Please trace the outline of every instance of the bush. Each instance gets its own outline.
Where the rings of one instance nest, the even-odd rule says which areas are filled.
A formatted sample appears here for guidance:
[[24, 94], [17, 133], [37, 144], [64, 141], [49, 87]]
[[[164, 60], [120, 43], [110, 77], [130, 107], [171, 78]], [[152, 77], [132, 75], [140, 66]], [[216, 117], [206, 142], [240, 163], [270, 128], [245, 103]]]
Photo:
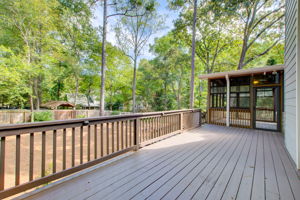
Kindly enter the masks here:
[[77, 115], [76, 118], [86, 118], [86, 116], [82, 114], [81, 115]]
[[112, 110], [111, 115], [120, 115], [120, 111], [113, 111]]
[[38, 112], [34, 112], [34, 121], [38, 122], [41, 121], [49, 121], [54, 120], [53, 115], [54, 114], [50, 111], [42, 111]]

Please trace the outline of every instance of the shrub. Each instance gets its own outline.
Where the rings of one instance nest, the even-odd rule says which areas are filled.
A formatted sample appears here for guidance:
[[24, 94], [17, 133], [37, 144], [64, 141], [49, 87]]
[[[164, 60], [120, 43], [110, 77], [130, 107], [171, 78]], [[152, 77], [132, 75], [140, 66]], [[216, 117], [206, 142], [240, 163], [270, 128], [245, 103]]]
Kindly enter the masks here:
[[54, 114], [50, 111], [42, 111], [38, 112], [34, 112], [34, 121], [38, 122], [41, 121], [49, 121], [54, 120], [53, 115]]
[[120, 115], [120, 111], [112, 111], [111, 115]]
[[86, 116], [82, 114], [81, 115], [77, 115], [76, 118], [86, 118]]

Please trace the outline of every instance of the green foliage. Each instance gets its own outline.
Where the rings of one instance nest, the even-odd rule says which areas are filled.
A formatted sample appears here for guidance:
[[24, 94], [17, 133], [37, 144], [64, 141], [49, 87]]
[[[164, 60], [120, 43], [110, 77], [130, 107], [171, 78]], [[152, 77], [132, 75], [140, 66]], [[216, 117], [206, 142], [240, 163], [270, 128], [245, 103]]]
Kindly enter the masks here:
[[82, 114], [81, 115], [77, 115], [76, 118], [80, 119], [81, 118], [86, 118], [86, 116]]
[[119, 115], [120, 113], [120, 111], [114, 111], [110, 114], [113, 115]]
[[50, 121], [54, 119], [53, 116], [53, 112], [49, 111], [36, 111], [38, 112], [34, 112], [34, 121], [37, 122], [46, 121]]
[[[75, 93], [99, 97], [100, 90], [101, 42], [102, 33], [91, 23], [94, 16], [93, 0], [6, 0], [0, 2], [0, 107], [17, 108], [37, 108], [39, 104], [54, 100], [66, 100], [66, 93]], [[139, 111], [152, 111], [187, 108], [189, 103], [189, 97], [191, 65], [190, 61], [192, 13], [192, 1], [180, 0], [168, 0], [170, 7], [175, 12], [180, 12], [180, 16], [174, 23], [174, 29], [168, 33], [155, 39], [149, 50], [155, 56], [151, 59], [137, 59], [138, 66], [137, 71], [136, 103]], [[120, 22], [119, 26], [114, 30], [120, 45], [116, 46], [110, 43], [106, 44], [107, 63], [105, 89], [105, 102], [106, 108], [114, 113], [121, 111], [130, 111], [132, 106], [132, 99], [134, 59], [134, 44], [132, 34], [136, 31], [136, 27], [143, 31], [139, 36], [141, 45], [137, 50], [137, 57], [142, 54], [152, 33], [162, 27], [163, 18], [158, 14], [157, 7], [158, 3], [154, 0], [109, 0], [112, 10], [121, 14], [126, 10], [128, 15], [137, 14], [143, 16], [138, 18], [122, 16], [116, 19]], [[257, 16], [262, 16], [275, 7], [274, 1], [231, 1], [211, 0], [209, 1], [199, 1], [196, 31], [196, 77], [200, 74], [232, 70], [237, 68], [243, 43], [243, 33], [244, 18], [254, 2], [265, 3]], [[269, 52], [263, 55], [256, 57], [281, 37], [283, 21], [281, 21], [256, 39], [247, 52], [246, 59], [254, 58], [244, 68], [258, 67], [283, 63], [284, 45], [280, 39]], [[205, 81], [200, 81], [196, 78], [195, 83], [195, 105], [205, 110], [207, 85]], [[275, 13], [254, 30], [253, 28], [251, 40], [274, 16], [274, 20], [279, 14]], [[37, 112], [35, 119], [40, 121], [53, 119], [49, 113]]]

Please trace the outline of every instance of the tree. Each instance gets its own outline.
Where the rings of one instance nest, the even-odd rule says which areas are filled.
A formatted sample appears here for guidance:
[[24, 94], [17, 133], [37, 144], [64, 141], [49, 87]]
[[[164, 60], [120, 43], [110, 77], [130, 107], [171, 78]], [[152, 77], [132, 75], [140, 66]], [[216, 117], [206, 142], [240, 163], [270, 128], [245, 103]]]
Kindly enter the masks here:
[[160, 28], [162, 23], [159, 19], [160, 18], [155, 11], [155, 5], [153, 0], [148, 0], [146, 1], [142, 1], [142, 4], [136, 5], [130, 12], [134, 17], [125, 17], [127, 16], [122, 17], [120, 21], [115, 28], [117, 40], [120, 47], [124, 52], [133, 62], [134, 70], [133, 74], [132, 89], [132, 112], [136, 112], [136, 75], [138, 58], [142, 53], [143, 49], [147, 43], [150, 37]]
[[[238, 28], [235, 23], [232, 22], [232, 18], [227, 16], [216, 16], [212, 11], [208, 9], [208, 5], [203, 4], [201, 7], [198, 7], [197, 16], [198, 20], [196, 24], [196, 33], [197, 37], [195, 42], [196, 46], [195, 49], [195, 53], [199, 60], [205, 67], [204, 73], [212, 73], [216, 70], [217, 65], [222, 63], [223, 66], [227, 66], [231, 67], [236, 65], [235, 63], [227, 62], [227, 63], [222, 59], [220, 59], [220, 56], [223, 52], [228, 51], [229, 47], [231, 48], [236, 40], [237, 34], [235, 33]], [[191, 45], [192, 43], [189, 38], [191, 37], [189, 30], [192, 26], [193, 20], [193, 13], [188, 10], [184, 13], [181, 13], [180, 18], [176, 20], [175, 25], [174, 34], [178, 39], [183, 41], [187, 45]]]
[[[28, 66], [30, 66], [31, 72], [30, 81], [28, 81], [32, 90], [30, 94], [31, 109], [35, 108], [39, 110], [42, 96], [41, 82], [43, 81], [46, 64], [51, 64], [51, 55], [53, 51], [52, 46], [56, 46], [56, 40], [54, 34], [55, 26], [53, 18], [56, 18], [55, 7], [57, 6], [57, 2], [53, 0], [48, 1], [44, 0], [38, 1], [34, 0], [22, 1], [18, 1], [8, 0], [0, 3], [0, 11], [1, 17], [0, 22], [2, 27], [17, 40], [15, 41], [6, 41], [8, 45], [16, 45], [20, 53], [23, 52]], [[17, 44], [10, 44], [17, 42]]]
[[[241, 69], [252, 61], [266, 54], [275, 46], [282, 40], [283, 30], [284, 22], [283, 24], [284, 10], [284, 2], [277, 0], [272, 0], [268, 1], [264, 0], [251, 0], [253, 1], [241, 2], [239, 10], [237, 13], [240, 18], [243, 22], [243, 41], [242, 46], [241, 53], [238, 65], [238, 69]], [[260, 52], [258, 52], [254, 55], [247, 57], [248, 53], [256, 42], [262, 42], [258, 40], [267, 40], [267, 38], [272, 38], [273, 41], [270, 45]]]
[[[193, 0], [192, 6], [193, 10], [193, 16], [192, 31], [192, 35], [191, 58], [191, 67], [190, 86], [190, 106], [188, 107], [193, 108], [194, 106], [194, 84], [195, 76], [195, 51], [196, 33], [197, 14], [197, 9], [198, 5], [197, 0]], [[170, 6], [174, 8], [182, 7], [187, 3], [191, 4], [191, 2], [184, 0], [170, 0]]]
[[190, 91], [190, 108], [192, 109], [194, 106], [194, 88], [195, 70], [195, 43], [196, 31], [197, 13], [197, 0], [194, 0], [194, 4], [193, 8], [194, 8], [193, 14], [193, 18], [192, 35], [192, 48], [191, 65], [191, 74]]
[[[136, 17], [138, 16], [134, 14], [134, 10], [138, 8], [137, 7], [141, 6], [143, 1], [141, 0], [111, 0], [111, 3], [108, 3], [108, 0], [103, 0], [103, 15], [102, 36], [102, 49], [101, 56], [102, 60], [101, 65], [101, 79], [100, 100], [100, 115], [104, 115], [105, 99], [105, 80], [106, 60], [106, 40], [107, 28], [108, 18], [110, 17], [119, 16], [132, 17]], [[109, 15], [108, 12], [108, 6], [111, 6], [114, 11], [115, 12]]]

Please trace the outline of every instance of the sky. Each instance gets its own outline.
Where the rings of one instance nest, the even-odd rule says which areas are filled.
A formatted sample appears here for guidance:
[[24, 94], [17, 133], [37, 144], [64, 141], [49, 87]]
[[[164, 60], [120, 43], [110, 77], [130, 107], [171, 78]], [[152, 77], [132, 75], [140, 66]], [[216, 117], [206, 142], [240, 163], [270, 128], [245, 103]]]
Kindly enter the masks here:
[[[165, 28], [152, 35], [152, 36], [149, 40], [149, 44], [147, 45], [146, 45], [142, 55], [139, 59], [145, 58], [150, 59], [154, 57], [154, 55], [149, 52], [149, 45], [154, 43], [154, 39], [163, 36], [173, 28], [173, 21], [179, 16], [179, 12], [178, 11], [170, 10], [168, 8], [168, 4], [167, 0], [155, 0], [159, 3], [158, 9], [158, 13], [161, 15], [165, 16], [165, 25], [164, 23]], [[112, 17], [108, 19], [108, 28], [107, 41], [113, 44], [113, 45], [117, 45], [115, 35], [113, 29], [114, 24], [116, 23], [118, 18], [116, 17]], [[97, 5], [96, 10], [95, 8], [94, 13], [95, 17], [92, 22], [95, 27], [97, 27], [102, 26], [103, 22], [102, 16], [103, 14], [103, 9], [101, 5]], [[110, 14], [111, 10], [108, 10], [108, 14]]]

